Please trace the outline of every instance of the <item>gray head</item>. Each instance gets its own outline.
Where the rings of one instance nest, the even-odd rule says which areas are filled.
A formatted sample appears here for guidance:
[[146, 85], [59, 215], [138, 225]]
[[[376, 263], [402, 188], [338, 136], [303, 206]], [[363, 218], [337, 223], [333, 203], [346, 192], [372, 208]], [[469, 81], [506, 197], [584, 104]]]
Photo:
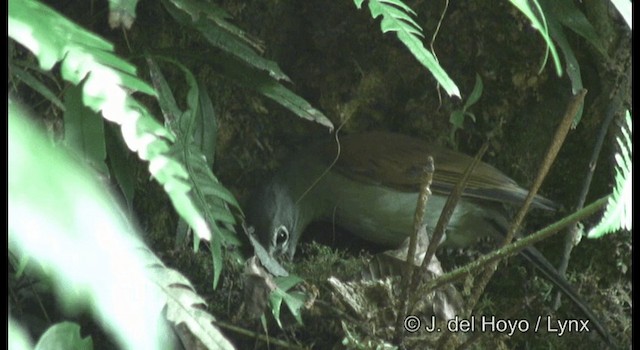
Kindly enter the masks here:
[[309, 219], [304, 219], [299, 205], [295, 203], [296, 199], [291, 194], [289, 188], [276, 179], [267, 185], [262, 187], [255, 196], [251, 197], [247, 215], [247, 219], [249, 224], [255, 227], [257, 237], [260, 242], [272, 256], [277, 256], [284, 255], [288, 258], [291, 259], [295, 253], [298, 240], [303, 230], [309, 222]]

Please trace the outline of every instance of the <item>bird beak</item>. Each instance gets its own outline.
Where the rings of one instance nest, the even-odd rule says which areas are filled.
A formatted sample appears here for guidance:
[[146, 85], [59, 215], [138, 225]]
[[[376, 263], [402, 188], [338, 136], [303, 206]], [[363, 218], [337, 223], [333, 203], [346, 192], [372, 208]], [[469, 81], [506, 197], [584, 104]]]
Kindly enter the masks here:
[[285, 257], [287, 260], [288, 261], [292, 261], [293, 258], [295, 254], [296, 249], [295, 245], [289, 245], [289, 247], [286, 252]]

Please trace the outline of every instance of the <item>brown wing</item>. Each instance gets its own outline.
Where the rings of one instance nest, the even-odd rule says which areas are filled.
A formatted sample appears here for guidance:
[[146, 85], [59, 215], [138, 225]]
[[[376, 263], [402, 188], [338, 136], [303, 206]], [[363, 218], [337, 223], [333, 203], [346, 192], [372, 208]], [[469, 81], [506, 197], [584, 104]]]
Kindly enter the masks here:
[[[358, 181], [386, 186], [407, 192], [418, 191], [428, 155], [434, 157], [435, 169], [432, 186], [432, 192], [448, 195], [473, 159], [461, 153], [430, 145], [422, 140], [398, 134], [383, 132], [370, 132], [370, 133], [350, 135], [341, 138], [340, 156], [332, 170]], [[510, 178], [495, 168], [482, 162], [474, 170], [462, 196], [517, 204], [522, 202], [528, 193]], [[320, 146], [317, 151], [324, 163], [328, 165], [335, 159], [337, 147], [335, 142]], [[534, 202], [535, 206], [548, 209], [555, 208], [553, 202], [538, 196]]]

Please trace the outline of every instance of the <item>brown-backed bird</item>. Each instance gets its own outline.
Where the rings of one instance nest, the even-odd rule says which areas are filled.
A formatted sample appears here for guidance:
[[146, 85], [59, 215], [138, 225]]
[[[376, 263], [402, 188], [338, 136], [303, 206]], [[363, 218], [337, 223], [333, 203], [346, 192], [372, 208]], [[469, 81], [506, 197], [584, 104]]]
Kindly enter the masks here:
[[[341, 137], [338, 160], [331, 166], [338, 153], [337, 143], [329, 141], [317, 144], [304, 150], [283, 166], [269, 183], [260, 190], [258, 195], [250, 199], [248, 222], [255, 226], [258, 238], [272, 255], [293, 257], [299, 240], [306, 227], [313, 221], [329, 220], [368, 241], [390, 247], [397, 247], [411, 234], [419, 189], [428, 155], [434, 157], [435, 167], [431, 189], [433, 193], [427, 202], [425, 220], [429, 234], [433, 230], [448, 196], [473, 159], [461, 153], [430, 145], [421, 140], [402, 135], [384, 132], [371, 132]], [[487, 236], [504, 237], [508, 223], [503, 204], [521, 205], [528, 193], [513, 180], [491, 165], [480, 162], [473, 172], [446, 229], [446, 245], [465, 246]], [[571, 298], [594, 323], [599, 332], [606, 333], [591, 310], [575, 291], [538, 250], [531, 246], [520, 253], [541, 270], [545, 276]], [[537, 195], [531, 207], [552, 210], [555, 203]]]

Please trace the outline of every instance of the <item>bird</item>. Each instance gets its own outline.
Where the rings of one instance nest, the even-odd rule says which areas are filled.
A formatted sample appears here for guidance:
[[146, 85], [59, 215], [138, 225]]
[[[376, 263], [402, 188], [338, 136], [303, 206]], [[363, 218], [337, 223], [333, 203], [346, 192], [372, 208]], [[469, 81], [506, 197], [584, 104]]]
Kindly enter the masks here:
[[[396, 248], [412, 233], [414, 213], [428, 156], [433, 156], [435, 167], [431, 188], [432, 194], [427, 201], [424, 220], [428, 233], [433, 231], [449, 194], [474, 158], [464, 154], [428, 143], [424, 140], [382, 130], [341, 136], [339, 143], [327, 141], [312, 144], [286, 162], [280, 170], [251, 197], [247, 211], [247, 221], [254, 226], [258, 239], [272, 256], [292, 259], [295, 254], [300, 238], [310, 223], [325, 220], [330, 221], [365, 240], [385, 247]], [[529, 192], [497, 168], [480, 161], [473, 171], [445, 231], [446, 238], [441, 245], [455, 247], [466, 247], [485, 237], [504, 238], [510, 221], [504, 205], [521, 205]], [[535, 247], [528, 247], [519, 253], [528, 260], [577, 305], [580, 310], [594, 323], [599, 333], [610, 341], [610, 336], [593, 311], [569, 283]], [[536, 194], [531, 207], [554, 212], [558, 206], [552, 201]]]
[[[473, 158], [464, 154], [429, 144], [419, 139], [388, 132], [370, 132], [346, 136], [340, 140], [340, 154], [335, 142], [321, 142], [305, 149], [286, 163], [252, 200], [249, 215], [260, 239], [270, 253], [275, 256], [284, 255], [291, 259], [295, 254], [298, 241], [307, 226], [314, 221], [331, 220], [348, 231], [366, 240], [383, 246], [398, 247], [413, 230], [413, 217], [428, 155], [434, 158], [435, 170], [431, 187], [433, 194], [427, 202], [425, 220], [428, 230], [434, 228], [449, 193], [461, 177]], [[508, 224], [502, 203], [520, 204], [528, 192], [499, 170], [481, 161], [475, 169], [447, 228], [445, 246], [465, 247], [482, 237], [498, 235]], [[535, 208], [556, 210], [556, 203], [537, 195], [531, 204]], [[337, 161], [331, 166], [337, 154]]]

